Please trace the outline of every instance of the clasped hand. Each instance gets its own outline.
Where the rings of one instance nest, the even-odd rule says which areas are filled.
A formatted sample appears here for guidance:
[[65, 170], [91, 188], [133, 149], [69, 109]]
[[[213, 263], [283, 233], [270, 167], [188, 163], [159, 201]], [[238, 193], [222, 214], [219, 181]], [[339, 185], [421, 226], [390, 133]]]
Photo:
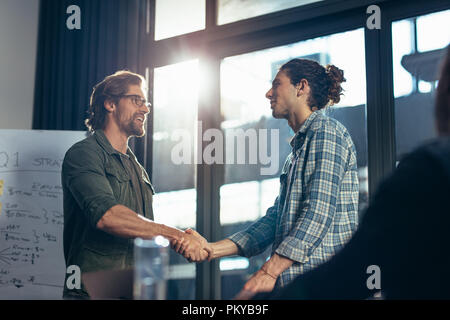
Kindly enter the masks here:
[[177, 253], [181, 254], [190, 262], [199, 262], [203, 261], [207, 259], [211, 259], [212, 251], [211, 245], [207, 241], [207, 240], [194, 230], [190, 229], [187, 229], [180, 240], [174, 240], [171, 242], [171, 246]]

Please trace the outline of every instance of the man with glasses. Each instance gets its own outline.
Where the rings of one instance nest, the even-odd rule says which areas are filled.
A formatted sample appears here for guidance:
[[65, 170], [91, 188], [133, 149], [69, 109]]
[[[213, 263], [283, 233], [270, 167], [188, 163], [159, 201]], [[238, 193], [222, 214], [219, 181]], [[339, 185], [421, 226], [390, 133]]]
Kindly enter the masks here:
[[[62, 179], [64, 203], [64, 253], [66, 266], [76, 265], [82, 273], [110, 269], [125, 269], [133, 266], [133, 239], [137, 237], [150, 239], [160, 234], [173, 242], [180, 242], [187, 246], [192, 260], [204, 259], [208, 254], [203, 248], [201, 242], [194, 237], [179, 230], [153, 221], [152, 198], [154, 191], [147, 173], [128, 146], [128, 139], [133, 136], [141, 137], [145, 135], [145, 125], [150, 106], [146, 98], [146, 81], [142, 76], [128, 71], [118, 71], [95, 86], [91, 96], [86, 125], [91, 133], [89, 137], [73, 145], [66, 153], [62, 170]], [[68, 298], [86, 299], [90, 297], [82, 283], [80, 288], [68, 288], [66, 275], [63, 297]]]

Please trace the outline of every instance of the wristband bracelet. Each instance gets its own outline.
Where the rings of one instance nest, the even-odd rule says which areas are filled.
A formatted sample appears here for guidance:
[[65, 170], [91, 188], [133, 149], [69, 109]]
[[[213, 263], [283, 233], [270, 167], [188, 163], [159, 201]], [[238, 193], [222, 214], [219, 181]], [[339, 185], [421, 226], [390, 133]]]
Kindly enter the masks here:
[[267, 270], [261, 269], [262, 271], [275, 280], [278, 278], [276, 277], [275, 277], [266, 271]]

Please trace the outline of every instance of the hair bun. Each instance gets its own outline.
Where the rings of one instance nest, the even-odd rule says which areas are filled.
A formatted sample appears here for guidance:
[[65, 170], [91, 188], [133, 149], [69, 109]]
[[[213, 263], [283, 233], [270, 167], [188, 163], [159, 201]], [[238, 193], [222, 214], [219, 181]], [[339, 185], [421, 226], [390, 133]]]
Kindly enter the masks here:
[[327, 65], [325, 68], [330, 81], [330, 85], [328, 93], [329, 102], [329, 106], [340, 102], [340, 97], [342, 94], [343, 88], [341, 87], [341, 83], [346, 81], [343, 70], [340, 69], [333, 65]]

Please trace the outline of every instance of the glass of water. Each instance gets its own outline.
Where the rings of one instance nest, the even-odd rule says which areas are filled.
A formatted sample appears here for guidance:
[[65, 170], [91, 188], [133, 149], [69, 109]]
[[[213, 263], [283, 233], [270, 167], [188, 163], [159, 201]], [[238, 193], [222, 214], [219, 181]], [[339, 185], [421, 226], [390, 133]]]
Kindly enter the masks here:
[[145, 240], [137, 237], [134, 242], [134, 260], [135, 264], [134, 269], [134, 286], [133, 291], [134, 299], [139, 300], [166, 300], [168, 271], [168, 259], [169, 241], [160, 235], [150, 240]]

